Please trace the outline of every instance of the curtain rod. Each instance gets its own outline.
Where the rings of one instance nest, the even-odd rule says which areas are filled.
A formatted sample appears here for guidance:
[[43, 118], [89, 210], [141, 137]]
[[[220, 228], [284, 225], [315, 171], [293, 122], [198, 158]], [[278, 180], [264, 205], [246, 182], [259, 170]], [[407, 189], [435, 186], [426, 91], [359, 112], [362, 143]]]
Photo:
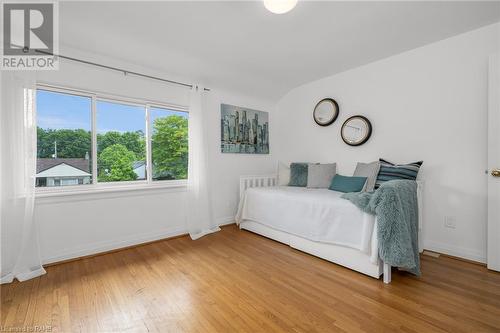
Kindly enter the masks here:
[[[124, 69], [102, 64], [97, 63], [86, 60], [76, 58], [62, 55], [60, 54], [56, 54], [41, 50], [35, 48], [35, 52], [53, 56], [72, 61], [94, 66], [116, 71], [124, 73], [126, 75], [130, 74], [133, 75], [150, 79], [168, 83], [182, 86], [190, 88], [193, 88], [194, 85], [177, 81], [170, 80], [162, 78], [141, 73]], [[210, 91], [210, 88], [204, 88], [205, 91]]]

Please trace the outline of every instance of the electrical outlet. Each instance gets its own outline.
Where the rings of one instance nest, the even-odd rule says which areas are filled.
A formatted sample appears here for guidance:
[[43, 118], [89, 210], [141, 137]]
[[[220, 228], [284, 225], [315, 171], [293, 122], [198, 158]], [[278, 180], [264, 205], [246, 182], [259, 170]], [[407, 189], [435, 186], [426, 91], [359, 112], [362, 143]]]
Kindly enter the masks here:
[[454, 217], [450, 216], [445, 216], [444, 225], [447, 228], [456, 229], [456, 221]]

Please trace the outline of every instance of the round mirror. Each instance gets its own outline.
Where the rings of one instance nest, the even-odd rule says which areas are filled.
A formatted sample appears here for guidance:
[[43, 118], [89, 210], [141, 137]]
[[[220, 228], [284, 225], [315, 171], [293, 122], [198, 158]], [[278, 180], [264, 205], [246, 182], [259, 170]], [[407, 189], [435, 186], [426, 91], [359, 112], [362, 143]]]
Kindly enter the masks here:
[[330, 98], [326, 98], [317, 103], [314, 109], [313, 113], [313, 117], [316, 123], [321, 126], [327, 126], [333, 123], [337, 118], [339, 113], [339, 109], [338, 105], [335, 100]]
[[361, 145], [366, 142], [370, 138], [372, 131], [372, 127], [370, 121], [364, 116], [357, 115], [349, 118], [343, 123], [341, 130], [341, 135], [344, 142], [349, 145], [353, 146], [357, 146]]

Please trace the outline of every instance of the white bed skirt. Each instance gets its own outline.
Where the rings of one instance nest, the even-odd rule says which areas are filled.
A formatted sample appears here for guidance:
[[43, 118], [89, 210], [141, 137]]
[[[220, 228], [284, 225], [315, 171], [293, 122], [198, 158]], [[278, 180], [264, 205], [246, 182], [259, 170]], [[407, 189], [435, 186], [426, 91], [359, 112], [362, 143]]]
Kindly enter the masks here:
[[243, 220], [239, 225], [241, 229], [245, 229], [285, 244], [291, 247], [329, 261], [354, 270], [378, 279], [383, 274], [383, 263], [377, 258], [374, 263], [370, 255], [362, 252], [358, 250], [343, 246], [331, 244], [312, 241], [286, 232], [280, 231], [256, 222], [248, 220]]

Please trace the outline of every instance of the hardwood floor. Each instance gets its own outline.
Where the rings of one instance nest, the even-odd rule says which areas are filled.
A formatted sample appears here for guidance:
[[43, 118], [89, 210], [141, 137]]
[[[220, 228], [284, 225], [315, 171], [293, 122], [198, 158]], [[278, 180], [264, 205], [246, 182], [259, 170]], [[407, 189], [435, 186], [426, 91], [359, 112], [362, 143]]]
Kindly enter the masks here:
[[300, 252], [266, 238], [230, 226], [217, 233], [193, 242], [187, 237], [163, 241], [104, 255], [49, 267], [46, 275], [29, 281], [1, 286], [1, 332], [14, 328], [44, 326], [54, 332], [249, 332], [294, 331], [301, 332], [500, 332], [500, 274], [488, 271], [485, 267], [448, 258], [421, 257], [423, 275], [420, 279], [393, 269], [392, 284], [386, 285], [375, 279]]

